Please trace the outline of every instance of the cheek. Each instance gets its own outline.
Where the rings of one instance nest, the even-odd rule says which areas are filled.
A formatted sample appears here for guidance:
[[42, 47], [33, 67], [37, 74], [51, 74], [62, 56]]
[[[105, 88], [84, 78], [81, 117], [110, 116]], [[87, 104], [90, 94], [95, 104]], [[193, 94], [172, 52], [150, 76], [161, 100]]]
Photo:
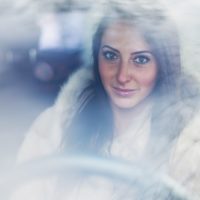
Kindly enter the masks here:
[[99, 67], [98, 68], [101, 80], [102, 80], [103, 83], [105, 79], [108, 79], [106, 78], [107, 74], [107, 70], [105, 66], [101, 60], [100, 58], [99, 61]]
[[104, 63], [99, 62], [99, 70], [98, 68], [100, 77], [102, 83], [104, 87], [104, 89], [106, 89], [109, 81], [109, 77], [107, 69], [105, 65], [102, 64]]
[[157, 78], [157, 70], [152, 70], [154, 71], [147, 72], [144, 74], [140, 74], [138, 77], [138, 81], [141, 87], [148, 89], [153, 89], [155, 85]]
[[100, 77], [102, 81], [103, 84], [110, 81], [110, 79], [111, 81], [114, 75], [115, 71], [114, 69], [113, 71], [113, 66], [110, 66], [106, 63], [100, 59], [99, 60], [99, 71]]

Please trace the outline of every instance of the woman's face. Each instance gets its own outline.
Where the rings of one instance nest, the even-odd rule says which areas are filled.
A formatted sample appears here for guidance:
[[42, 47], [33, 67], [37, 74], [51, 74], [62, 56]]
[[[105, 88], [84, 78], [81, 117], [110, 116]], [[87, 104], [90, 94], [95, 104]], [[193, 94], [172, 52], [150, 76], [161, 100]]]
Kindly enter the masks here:
[[112, 105], [122, 109], [133, 108], [147, 97], [152, 91], [155, 85], [156, 80], [158, 71], [156, 61], [153, 55], [149, 46], [141, 35], [138, 30], [127, 24], [122, 22], [117, 22], [108, 27], [104, 33], [102, 39], [98, 57], [99, 63], [99, 71], [102, 82], [105, 89], [110, 99]]

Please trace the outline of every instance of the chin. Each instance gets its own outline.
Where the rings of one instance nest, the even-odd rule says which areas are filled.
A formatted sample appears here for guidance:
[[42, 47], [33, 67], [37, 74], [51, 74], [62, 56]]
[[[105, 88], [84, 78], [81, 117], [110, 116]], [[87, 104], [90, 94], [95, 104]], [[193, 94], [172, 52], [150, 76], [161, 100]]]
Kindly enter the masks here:
[[121, 109], [132, 109], [136, 107], [139, 103], [140, 102], [131, 102], [125, 101], [121, 102], [123, 101], [117, 102], [115, 100], [114, 104], [115, 106]]
[[112, 104], [116, 107], [118, 108], [127, 110], [128, 109], [133, 109], [137, 107], [138, 109], [140, 106], [144, 106], [145, 103], [146, 105], [146, 100], [148, 99], [147, 97], [149, 96], [142, 96], [141, 98], [127, 99], [123, 99], [113, 98], [112, 100]]

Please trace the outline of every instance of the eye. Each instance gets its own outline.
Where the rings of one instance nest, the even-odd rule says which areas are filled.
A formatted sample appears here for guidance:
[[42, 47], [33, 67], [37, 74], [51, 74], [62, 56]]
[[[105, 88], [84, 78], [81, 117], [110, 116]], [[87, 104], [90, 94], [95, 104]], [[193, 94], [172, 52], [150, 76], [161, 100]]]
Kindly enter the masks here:
[[104, 50], [103, 55], [106, 60], [113, 61], [117, 59], [118, 59], [118, 55], [114, 52], [110, 51], [105, 51]]
[[136, 56], [133, 60], [136, 64], [147, 64], [150, 60], [150, 58], [148, 56], [144, 55], [140, 55]]

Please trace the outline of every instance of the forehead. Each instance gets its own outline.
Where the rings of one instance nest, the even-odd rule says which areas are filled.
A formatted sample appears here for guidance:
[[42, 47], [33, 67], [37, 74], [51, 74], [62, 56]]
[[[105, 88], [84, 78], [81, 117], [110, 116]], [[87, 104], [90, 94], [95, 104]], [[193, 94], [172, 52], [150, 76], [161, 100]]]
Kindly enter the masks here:
[[140, 31], [137, 27], [129, 23], [126, 23], [122, 21], [118, 21], [113, 23], [107, 27], [102, 37], [101, 45], [110, 45], [113, 47], [118, 49], [119, 48], [125, 47], [133, 50], [150, 50], [150, 48], [148, 44], [145, 40], [142, 33]]

